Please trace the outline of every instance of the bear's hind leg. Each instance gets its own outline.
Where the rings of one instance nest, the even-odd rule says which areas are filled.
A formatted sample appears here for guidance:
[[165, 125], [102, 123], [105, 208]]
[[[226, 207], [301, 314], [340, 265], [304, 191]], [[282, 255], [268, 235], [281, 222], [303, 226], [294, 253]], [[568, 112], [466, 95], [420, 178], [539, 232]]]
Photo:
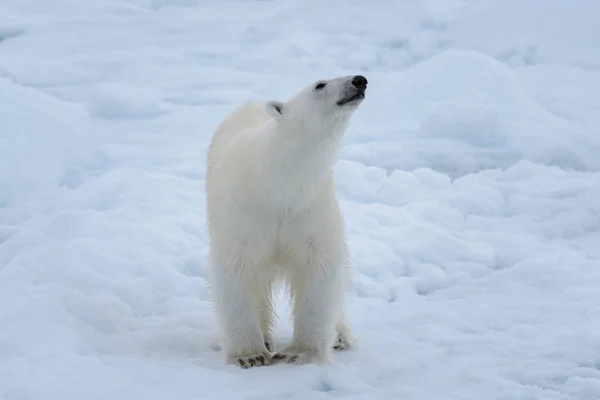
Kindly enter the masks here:
[[338, 351], [345, 350], [353, 349], [355, 340], [353, 336], [350, 328], [343, 315], [338, 322], [336, 326], [336, 333], [337, 335], [333, 345], [333, 349]]
[[273, 330], [275, 315], [272, 300], [272, 280], [266, 284], [264, 289], [261, 293], [262, 296], [259, 305], [260, 323], [264, 344], [269, 352], [274, 352], [274, 345]]

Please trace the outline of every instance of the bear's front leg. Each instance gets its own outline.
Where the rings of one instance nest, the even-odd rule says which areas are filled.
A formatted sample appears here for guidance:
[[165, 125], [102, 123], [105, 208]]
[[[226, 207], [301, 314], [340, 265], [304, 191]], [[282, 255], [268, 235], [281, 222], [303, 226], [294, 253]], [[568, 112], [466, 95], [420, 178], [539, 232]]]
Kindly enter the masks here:
[[217, 317], [222, 335], [223, 349], [226, 355], [226, 362], [244, 368], [267, 365], [272, 362], [270, 349], [267, 348], [263, 335], [260, 318], [261, 304], [257, 303], [261, 300], [261, 293], [264, 289], [256, 279], [254, 268], [250, 265], [242, 265], [241, 261], [231, 264], [222, 261], [220, 262], [213, 256], [209, 266], [211, 290]]
[[304, 266], [304, 271], [298, 271], [291, 281], [291, 290], [293, 294], [293, 303], [294, 327], [292, 343], [287, 347], [279, 351], [273, 356], [273, 360], [297, 364], [311, 363], [324, 364], [330, 363], [331, 349], [337, 335], [336, 325], [340, 312], [345, 287], [343, 273], [338, 263], [323, 261], [322, 263], [309, 264]]
[[285, 263], [286, 273], [288, 277], [293, 305], [294, 328], [292, 343], [274, 355], [272, 360], [297, 364], [311, 363], [326, 364], [331, 363], [331, 350], [337, 337], [336, 327], [347, 327], [344, 323], [340, 324], [349, 276], [347, 266], [347, 252], [341, 219], [335, 203], [333, 207], [313, 208], [309, 214], [303, 214], [289, 224], [289, 227], [282, 232], [282, 245], [287, 258]]

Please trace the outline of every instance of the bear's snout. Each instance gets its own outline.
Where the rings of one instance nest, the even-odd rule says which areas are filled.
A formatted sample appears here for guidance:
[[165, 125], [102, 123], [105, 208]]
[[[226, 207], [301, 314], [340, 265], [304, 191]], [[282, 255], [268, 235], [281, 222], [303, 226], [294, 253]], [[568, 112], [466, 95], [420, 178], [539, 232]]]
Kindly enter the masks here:
[[363, 76], [362, 75], [358, 75], [354, 77], [351, 83], [352, 83], [352, 85], [359, 89], [366, 89], [367, 83], [368, 83], [367, 79]]

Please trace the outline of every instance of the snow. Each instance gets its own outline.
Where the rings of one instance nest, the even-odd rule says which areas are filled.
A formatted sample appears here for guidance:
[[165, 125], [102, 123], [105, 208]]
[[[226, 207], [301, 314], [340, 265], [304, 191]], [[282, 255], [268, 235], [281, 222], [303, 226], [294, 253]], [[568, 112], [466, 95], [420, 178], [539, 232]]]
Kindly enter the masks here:
[[55, 189], [59, 184], [70, 184], [66, 180], [75, 170], [79, 164], [89, 164], [94, 158], [89, 130], [90, 121], [84, 109], [57, 99], [33, 89], [20, 86], [0, 76], [0, 89], [2, 104], [0, 111], [0, 120], [4, 121], [0, 140], [0, 204], [11, 204], [36, 195], [43, 195], [47, 191]]
[[[0, 9], [0, 400], [149, 399], [341, 399], [474, 400], [487, 399], [600, 400], [600, 201], [600, 97], [599, 4], [593, 0], [580, 0], [576, 6], [562, 0], [457, 0], [345, 2], [297, 1], [102, 0], [81, 1], [3, 0]], [[224, 365], [205, 279], [207, 239], [204, 211], [204, 168], [208, 140], [220, 118], [245, 99], [285, 99], [308, 82], [325, 77], [359, 73], [369, 78], [367, 98], [352, 120], [335, 173], [339, 198], [345, 217], [354, 273], [349, 293], [348, 316], [359, 342], [355, 351], [335, 353], [333, 366], [274, 366], [244, 370]], [[291, 325], [283, 296], [279, 302], [278, 346], [290, 341]]]

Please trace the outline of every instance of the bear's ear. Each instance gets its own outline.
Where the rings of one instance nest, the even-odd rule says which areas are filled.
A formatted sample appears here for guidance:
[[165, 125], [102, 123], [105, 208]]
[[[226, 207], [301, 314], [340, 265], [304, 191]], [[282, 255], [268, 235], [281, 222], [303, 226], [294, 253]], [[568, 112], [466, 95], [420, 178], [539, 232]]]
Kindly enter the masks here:
[[267, 111], [273, 118], [278, 119], [282, 117], [285, 111], [285, 107], [283, 103], [278, 101], [271, 101], [267, 102], [266, 107]]

